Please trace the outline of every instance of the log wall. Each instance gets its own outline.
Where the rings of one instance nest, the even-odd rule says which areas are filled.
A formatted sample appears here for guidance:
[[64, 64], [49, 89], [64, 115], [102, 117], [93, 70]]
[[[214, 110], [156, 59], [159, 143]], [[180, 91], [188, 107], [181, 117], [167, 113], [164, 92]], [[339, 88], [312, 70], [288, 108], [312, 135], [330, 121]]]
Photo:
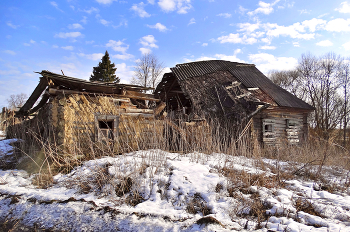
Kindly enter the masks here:
[[[279, 108], [275, 107], [273, 108], [269, 108], [259, 113], [255, 116], [253, 118], [252, 132], [260, 142], [264, 145], [276, 145], [284, 143], [295, 144], [300, 144], [304, 142], [307, 138], [308, 132], [308, 124], [307, 119], [308, 113], [297, 109]], [[271, 126], [273, 128], [268, 128]]]

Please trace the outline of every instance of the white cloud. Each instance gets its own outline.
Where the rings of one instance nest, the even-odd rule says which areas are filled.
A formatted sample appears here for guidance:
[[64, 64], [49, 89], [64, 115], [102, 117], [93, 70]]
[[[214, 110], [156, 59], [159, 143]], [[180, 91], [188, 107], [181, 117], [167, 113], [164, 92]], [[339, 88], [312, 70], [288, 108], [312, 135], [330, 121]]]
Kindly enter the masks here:
[[140, 48], [139, 50], [141, 51], [142, 55], [144, 55], [152, 52], [152, 50], [148, 48]]
[[239, 37], [241, 36], [237, 33], [237, 34], [230, 33], [230, 34], [226, 36], [222, 36], [218, 38], [218, 41], [220, 41], [220, 43], [234, 43], [249, 44], [253, 44], [257, 42], [257, 39], [255, 38], [250, 37], [250, 39], [247, 35], [243, 35], [243, 37]]
[[96, 41], [92, 40], [90, 41], [85, 41], [86, 44], [92, 44]]
[[292, 38], [302, 39], [306, 39], [307, 40], [312, 39], [315, 37], [315, 33], [302, 33], [300, 32], [305, 32], [305, 26], [299, 23], [296, 23], [290, 26], [280, 26], [276, 24], [272, 24], [268, 23], [269, 24], [265, 24], [265, 26], [267, 29], [266, 35], [272, 37], [286, 36], [290, 36]]
[[65, 50], [72, 50], [75, 48], [72, 46], [62, 46], [61, 48]]
[[231, 18], [232, 15], [228, 13], [221, 13], [216, 16], [218, 16], [226, 18]]
[[138, 15], [138, 16], [142, 18], [146, 17], [150, 17], [151, 15], [144, 10], [144, 8], [146, 4], [145, 4], [142, 2], [138, 4], [133, 4], [133, 7], [132, 5], [131, 10], [135, 11]]
[[237, 58], [236, 54], [232, 55], [233, 56], [222, 54], [215, 54], [215, 57], [221, 60], [231, 61], [232, 62], [237, 62], [244, 63], [246, 62], [242, 60], [238, 58]]
[[326, 47], [333, 46], [333, 43], [331, 41], [327, 40], [322, 40], [324, 41], [321, 41], [317, 43], [316, 44], [316, 45]]
[[234, 62], [238, 62], [245, 63], [245, 61], [238, 58], [237, 57], [236, 55], [240, 53], [241, 53], [241, 49], [237, 49], [234, 51], [234, 55], [219, 54], [215, 54], [215, 55], [211, 57], [212, 56], [202, 56], [198, 58], [194, 59], [192, 59], [184, 58], [184, 62], [202, 61], [209, 60], [217, 60], [217, 59], [229, 61]]
[[83, 29], [82, 25], [78, 23], [74, 23], [76, 24], [72, 24], [68, 25], [68, 28], [71, 29]]
[[346, 19], [346, 20], [341, 18], [337, 18], [337, 19], [332, 20], [328, 22], [325, 28], [327, 31], [336, 32], [346, 32], [350, 31], [350, 19]]
[[50, 2], [50, 4], [58, 10], [62, 12], [63, 12], [58, 6], [58, 4], [54, 1]]
[[80, 53], [76, 54], [82, 57], [86, 57], [85, 58], [96, 61], [97, 60], [101, 60], [101, 58], [102, 58], [104, 54], [102, 53], [97, 53], [89, 54]]
[[276, 0], [275, 2], [271, 3], [266, 3], [262, 1], [259, 1], [259, 6], [261, 6], [253, 11], [248, 12], [248, 15], [252, 16], [259, 13], [265, 14], [267, 15], [273, 12], [273, 6], [281, 0]]
[[158, 48], [158, 46], [156, 44], [157, 40], [155, 40], [153, 35], [147, 35], [143, 37], [140, 39], [140, 43], [145, 47], [143, 47], [139, 49], [143, 55], [149, 53], [153, 52], [152, 51], [151, 48]]
[[98, 8], [92, 7], [89, 9], [82, 10], [82, 11], [87, 13], [90, 14], [94, 12], [98, 12], [100, 10], [96, 9]]
[[[115, 51], [116, 51], [120, 52], [125, 53], [129, 47], [129, 45], [125, 45], [124, 42], [121, 41], [109, 40], [107, 44], [106, 43], [106, 47], [110, 47], [111, 48]], [[123, 46], [124, 45], [126, 46]]]
[[100, 23], [104, 25], [104, 26], [108, 26], [111, 22], [104, 19], [100, 19], [100, 21], [99, 19]]
[[305, 9], [301, 9], [303, 10], [298, 10], [300, 14], [310, 14], [310, 11], [309, 11]]
[[17, 25], [11, 24], [13, 23], [9, 21], [9, 22], [6, 23], [8, 26], [14, 29], [16, 29], [20, 26], [18, 25]]
[[149, 3], [153, 5], [155, 2], [155, 0], [147, 0], [148, 2]]
[[16, 52], [15, 52], [11, 50], [7, 50], [3, 51], [4, 53], [12, 55], [16, 55]]
[[53, 1], [49, 3], [56, 8], [58, 7], [58, 4], [56, 2]]
[[342, 48], [343, 46], [345, 50], [350, 50], [350, 42], [348, 42], [342, 45]]
[[84, 15], [82, 20], [79, 21], [85, 24], [87, 23], [87, 17], [85, 16]]
[[294, 47], [300, 47], [300, 46], [299, 42], [294, 42], [292, 43]]
[[37, 42], [31, 39], [29, 43], [23, 43], [24, 46], [31, 46], [31, 45], [36, 43]]
[[187, 24], [189, 25], [197, 23], [196, 22], [194, 18], [191, 18], [189, 23]]
[[260, 23], [250, 24], [252, 23], [240, 23], [236, 25], [241, 28], [240, 29], [239, 31], [245, 31], [249, 33], [251, 33], [260, 28]]
[[274, 50], [277, 48], [274, 46], [270, 46], [267, 45], [259, 47], [259, 49], [266, 50]]
[[121, 52], [123, 54], [119, 54], [113, 55], [111, 57], [124, 60], [130, 59], [134, 57], [133, 55], [129, 54], [126, 53], [126, 52], [129, 47], [129, 45], [127, 45], [122, 41], [109, 40], [107, 44], [106, 43], [106, 47], [108, 47], [112, 48], [113, 51]]
[[149, 35], [142, 37], [140, 40], [140, 42], [143, 46], [148, 47], [154, 48], [158, 48], [158, 47], [155, 43], [157, 42], [154, 37], [153, 35]]
[[341, 6], [340, 8], [336, 8], [335, 10], [340, 12], [341, 13], [350, 13], [350, 4], [347, 2], [343, 2], [342, 1]]
[[150, 28], [152, 28], [157, 29], [162, 32], [164, 32], [168, 30], [166, 26], [161, 24], [162, 23], [157, 23], [154, 25], [146, 25]]
[[171, 12], [177, 10], [177, 13], [181, 14], [185, 14], [192, 8], [191, 1], [192, 0], [159, 0], [158, 3], [159, 7], [164, 11], [167, 12]]
[[203, 43], [202, 46], [204, 47], [208, 46], [208, 43]]
[[239, 13], [241, 14], [245, 14], [246, 11], [249, 11], [240, 5], [239, 8]]
[[319, 29], [324, 28], [325, 24], [326, 26], [326, 21], [322, 19], [318, 19], [314, 18], [310, 20], [306, 20], [302, 22], [302, 26], [306, 27], [307, 28], [312, 32], [314, 32]]
[[75, 38], [80, 37], [83, 35], [79, 32], [71, 32], [63, 33], [65, 32], [61, 32], [57, 34], [53, 37], [64, 38]]
[[162, 32], [164, 32], [168, 30], [169, 30], [166, 26], [160, 23], [156, 23], [155, 25], [146, 25], [151, 28], [157, 29]]
[[117, 69], [116, 74], [120, 79], [121, 80], [120, 83], [130, 83], [131, 79], [131, 78], [134, 74], [133, 68], [132, 66], [128, 66], [124, 63], [119, 63], [121, 64], [115, 64], [115, 66]]
[[117, 1], [115, 0], [97, 0], [95, 1], [101, 4], [110, 4], [114, 1]]
[[127, 60], [133, 58], [134, 56], [130, 54], [115, 54], [117, 55], [113, 55], [110, 57], [123, 60]]
[[271, 54], [265, 53], [260, 53], [256, 54], [251, 54], [248, 56], [249, 58], [252, 62], [253, 63], [257, 65], [258, 69], [264, 73], [266, 73], [270, 70], [289, 70], [293, 69], [297, 66], [298, 62], [298, 60], [293, 57], [276, 57]]
[[113, 25], [111, 26], [115, 29], [120, 27], [123, 26], [127, 27], [128, 25], [128, 21], [126, 19], [122, 19], [118, 25]]

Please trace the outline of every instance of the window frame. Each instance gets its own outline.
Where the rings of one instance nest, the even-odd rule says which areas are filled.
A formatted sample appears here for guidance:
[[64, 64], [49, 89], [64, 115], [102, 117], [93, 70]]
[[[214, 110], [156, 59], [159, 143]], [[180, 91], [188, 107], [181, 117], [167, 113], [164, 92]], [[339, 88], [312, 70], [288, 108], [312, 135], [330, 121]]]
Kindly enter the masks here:
[[[95, 141], [104, 142], [113, 142], [117, 139], [119, 134], [118, 130], [119, 124], [119, 116], [113, 115], [107, 115], [95, 114]], [[107, 128], [101, 128], [100, 125], [101, 125], [100, 122], [101, 122], [107, 125]], [[109, 122], [113, 122], [112, 128], [109, 128], [108, 125]], [[107, 137], [104, 135], [103, 130], [107, 130]], [[111, 132], [112, 132], [113, 138], [108, 138], [110, 134], [108, 133]]]

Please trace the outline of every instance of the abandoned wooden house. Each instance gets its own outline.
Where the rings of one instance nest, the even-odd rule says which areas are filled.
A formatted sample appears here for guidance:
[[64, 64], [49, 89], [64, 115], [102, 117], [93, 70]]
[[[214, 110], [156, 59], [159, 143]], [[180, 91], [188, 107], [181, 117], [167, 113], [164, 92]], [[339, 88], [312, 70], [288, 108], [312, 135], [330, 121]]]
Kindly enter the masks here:
[[[16, 113], [16, 117], [22, 118], [23, 122], [21, 126], [25, 125], [26, 134], [34, 132], [56, 144], [68, 147], [78, 142], [81, 146], [91, 146], [95, 142], [101, 142], [109, 145], [113, 144], [119, 152], [123, 152], [125, 147], [129, 150], [141, 148], [137, 140], [141, 140], [149, 139], [148, 133], [150, 129], [154, 130], [154, 111], [147, 106], [146, 101], [151, 102], [158, 102], [154, 95], [143, 93], [150, 89], [139, 86], [115, 83], [93, 82], [57, 74], [47, 71], [42, 71], [39, 83], [25, 104]], [[14, 134], [10, 137], [15, 137], [20, 138], [24, 131], [18, 131], [18, 128], [14, 127], [7, 132]], [[147, 141], [143, 144], [152, 144], [152, 141]], [[26, 120], [29, 116], [33, 117], [34, 114], [34, 118]], [[39, 100], [39, 104], [35, 104]]]
[[[174, 117], [180, 117], [184, 118], [188, 121], [197, 121], [202, 120], [211, 121], [216, 120], [221, 124], [223, 129], [232, 128], [237, 128], [237, 137], [250, 130], [250, 135], [265, 145], [273, 145], [285, 142], [292, 144], [299, 144], [308, 138], [308, 114], [314, 110], [313, 107], [275, 84], [256, 68], [255, 65], [218, 60], [211, 60], [180, 64], [172, 68], [170, 73], [166, 73], [157, 87], [155, 91], [155, 95], [166, 103], [166, 112]], [[230, 129], [228, 133], [233, 133]]]

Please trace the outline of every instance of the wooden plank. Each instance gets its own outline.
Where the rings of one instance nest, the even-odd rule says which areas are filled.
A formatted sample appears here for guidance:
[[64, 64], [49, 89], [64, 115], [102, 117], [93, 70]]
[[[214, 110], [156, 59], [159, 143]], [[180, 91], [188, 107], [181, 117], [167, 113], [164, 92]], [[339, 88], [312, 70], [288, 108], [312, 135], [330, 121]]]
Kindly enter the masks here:
[[29, 110], [30, 110], [42, 93], [46, 88], [48, 85], [47, 79], [43, 77], [41, 78], [39, 83], [31, 95], [26, 102], [18, 112], [17, 114], [20, 115], [27, 115]]
[[124, 98], [131, 98], [141, 100], [146, 100], [158, 102], [161, 100], [153, 97], [148, 97], [154, 95], [147, 94], [143, 94], [142, 96], [142, 92], [139, 96], [133, 95], [124, 94], [126, 95], [118, 94], [108, 94], [98, 93], [84, 92], [73, 90], [66, 90], [49, 88], [49, 93], [53, 95], [61, 95], [80, 94], [94, 96], [108, 96]]

